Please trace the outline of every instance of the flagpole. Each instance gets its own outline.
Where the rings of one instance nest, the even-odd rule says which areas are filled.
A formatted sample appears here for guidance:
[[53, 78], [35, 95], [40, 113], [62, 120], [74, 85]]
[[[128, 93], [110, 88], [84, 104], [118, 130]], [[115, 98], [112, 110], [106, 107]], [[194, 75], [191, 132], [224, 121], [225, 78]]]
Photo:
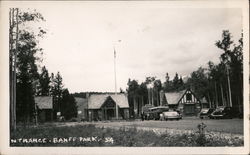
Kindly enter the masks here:
[[[116, 74], [116, 54], [115, 45], [114, 47], [114, 71], [115, 85], [115, 96], [118, 96], [117, 95], [117, 87]], [[118, 121], [119, 116], [118, 118], [118, 106], [116, 102], [115, 106], [116, 104], [116, 118]], [[116, 98], [117, 98], [118, 97], [116, 97]]]

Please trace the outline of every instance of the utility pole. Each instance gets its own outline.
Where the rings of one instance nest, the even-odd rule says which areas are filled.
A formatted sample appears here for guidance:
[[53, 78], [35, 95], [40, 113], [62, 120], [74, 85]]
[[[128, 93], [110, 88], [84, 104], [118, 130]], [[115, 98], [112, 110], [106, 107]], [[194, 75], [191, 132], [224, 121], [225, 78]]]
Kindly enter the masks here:
[[[116, 55], [115, 44], [114, 47], [114, 71], [115, 85], [115, 96], [117, 96], [117, 87], [116, 74]], [[118, 106], [116, 102], [116, 117], [117, 121], [119, 117], [118, 114], [119, 116], [118, 110]], [[121, 42], [121, 40], [118, 40], [118, 42]]]
[[[117, 87], [116, 74], [116, 51], [114, 46], [114, 71], [115, 85], [115, 94], [117, 97]], [[118, 106], [116, 102], [115, 106], [116, 104], [116, 118], [118, 121]]]

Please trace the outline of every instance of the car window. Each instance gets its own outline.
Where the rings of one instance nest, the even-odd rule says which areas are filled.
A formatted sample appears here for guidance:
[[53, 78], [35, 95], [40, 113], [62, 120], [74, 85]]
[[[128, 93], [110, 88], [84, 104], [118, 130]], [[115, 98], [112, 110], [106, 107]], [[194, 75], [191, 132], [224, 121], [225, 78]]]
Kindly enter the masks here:
[[171, 114], [169, 115], [177, 114], [179, 113], [172, 111], [174, 112], [163, 112], [166, 114]]

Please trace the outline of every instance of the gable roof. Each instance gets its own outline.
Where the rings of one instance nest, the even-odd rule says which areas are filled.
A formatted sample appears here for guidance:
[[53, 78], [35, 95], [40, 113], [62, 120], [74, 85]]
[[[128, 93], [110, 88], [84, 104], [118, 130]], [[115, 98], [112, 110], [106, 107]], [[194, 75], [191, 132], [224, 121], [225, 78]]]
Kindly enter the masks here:
[[165, 96], [168, 104], [173, 105], [174, 104], [178, 104], [179, 101], [182, 97], [186, 91], [187, 90], [182, 90], [184, 91], [174, 92], [165, 93]]
[[122, 93], [118, 93], [116, 96], [114, 93], [109, 93], [105, 94], [93, 94], [89, 97], [88, 102], [88, 109], [100, 109], [101, 107], [109, 96], [116, 102], [120, 109], [121, 108], [129, 108], [128, 100], [126, 95]]
[[52, 96], [39, 96], [35, 97], [35, 102], [37, 105], [39, 109], [53, 109], [53, 101]]

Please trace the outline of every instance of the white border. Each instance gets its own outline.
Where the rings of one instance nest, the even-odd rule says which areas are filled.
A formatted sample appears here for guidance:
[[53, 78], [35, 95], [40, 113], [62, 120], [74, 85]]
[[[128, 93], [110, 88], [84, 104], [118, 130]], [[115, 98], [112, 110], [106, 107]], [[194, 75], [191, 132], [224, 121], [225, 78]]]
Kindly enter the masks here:
[[[0, 1], [0, 44], [1, 42], [0, 51], [0, 65], [1, 69], [0, 76], [0, 120], [1, 124], [0, 131], [0, 154], [249, 154], [249, 88], [249, 13], [249, 4], [247, 0], [234, 0], [208, 1], [190, 1], [184, 0], [186, 1], [122, 1], [114, 2], [116, 1], [104, 2], [105, 1], [98, 2], [94, 1], [84, 2], [75, 1], [71, 2], [67, 1], [54, 2], [50, 1], [42, 1], [38, 2], [24, 1]], [[8, 59], [8, 8], [13, 7], [29, 7], [33, 8], [38, 7], [45, 7], [49, 5], [79, 5], [79, 3], [84, 3], [101, 9], [103, 7], [111, 7], [117, 3], [124, 6], [133, 7], [158, 7], [173, 8], [173, 7], [184, 8], [242, 8], [243, 12], [244, 49], [244, 120], [244, 147], [140, 147], [142, 148], [134, 147], [9, 147], [9, 88]]]

